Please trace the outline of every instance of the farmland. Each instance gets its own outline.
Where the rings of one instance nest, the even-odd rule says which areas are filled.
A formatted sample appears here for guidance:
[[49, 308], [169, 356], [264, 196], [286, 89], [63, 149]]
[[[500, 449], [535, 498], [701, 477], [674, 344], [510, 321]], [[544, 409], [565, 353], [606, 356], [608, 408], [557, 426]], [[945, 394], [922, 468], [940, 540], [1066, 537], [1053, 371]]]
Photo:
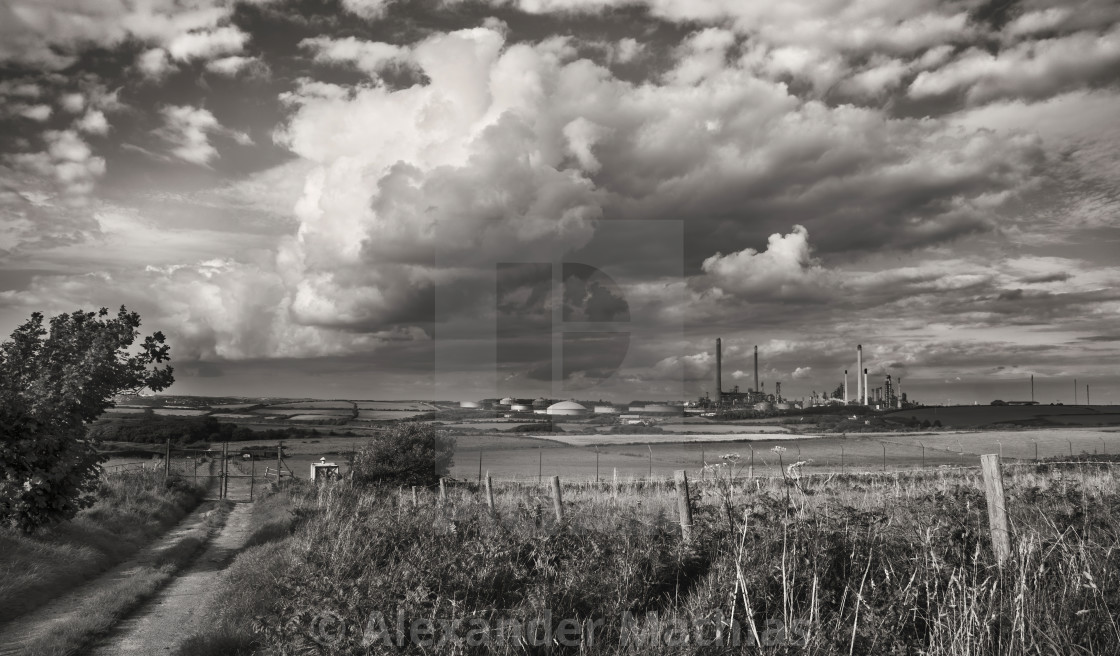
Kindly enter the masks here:
[[[1109, 627], [1120, 608], [1120, 555], [1116, 550], [1120, 481], [1109, 467], [1029, 465], [1006, 475], [1007, 507], [1016, 530], [1012, 560], [998, 566], [989, 541], [984, 496], [976, 473], [930, 472], [904, 476], [839, 477], [817, 480], [741, 479], [731, 488], [723, 477], [692, 485], [693, 526], [686, 541], [677, 522], [678, 496], [670, 483], [565, 484], [560, 520], [546, 486], [497, 484], [492, 509], [474, 486], [453, 486], [442, 502], [433, 490], [421, 490], [415, 503], [394, 489], [290, 488], [305, 517], [291, 538], [242, 554], [219, 594], [237, 603], [211, 609], [209, 630], [194, 637], [178, 654], [226, 653], [238, 647], [255, 652], [359, 653], [372, 644], [403, 653], [431, 653], [433, 644], [464, 647], [463, 653], [526, 654], [526, 645], [552, 644], [557, 653], [666, 655], [741, 652], [765, 654], [927, 654], [933, 656], [1072, 653], [1112, 654], [1120, 650], [1120, 633]], [[234, 588], [243, 581], [253, 581], [252, 591]]]

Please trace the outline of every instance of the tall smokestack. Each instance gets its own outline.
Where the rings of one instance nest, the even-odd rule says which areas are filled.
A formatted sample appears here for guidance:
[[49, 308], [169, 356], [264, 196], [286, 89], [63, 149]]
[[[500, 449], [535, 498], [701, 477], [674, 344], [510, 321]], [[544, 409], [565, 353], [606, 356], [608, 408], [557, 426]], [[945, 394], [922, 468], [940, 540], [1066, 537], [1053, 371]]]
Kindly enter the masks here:
[[717, 337], [716, 344], [716, 400], [717, 404], [720, 404], [722, 400], [722, 379], [721, 364], [722, 358], [721, 339]]
[[754, 347], [754, 373], [755, 391], [759, 393], [761, 392], [759, 381], [758, 364], [758, 347], [756, 344]]
[[843, 395], [844, 403], [846, 406], [849, 400], [848, 385], [848, 370], [844, 370], [844, 382]]
[[902, 409], [902, 378], [900, 377], [897, 384], [897, 397], [898, 401], [897, 405], [898, 409]]
[[863, 371], [863, 358], [862, 345], [857, 345], [857, 403], [866, 404], [864, 394], [864, 383], [860, 373]]
[[868, 400], [869, 389], [868, 384], [868, 369], [864, 367], [863, 372], [863, 405], [869, 405]]

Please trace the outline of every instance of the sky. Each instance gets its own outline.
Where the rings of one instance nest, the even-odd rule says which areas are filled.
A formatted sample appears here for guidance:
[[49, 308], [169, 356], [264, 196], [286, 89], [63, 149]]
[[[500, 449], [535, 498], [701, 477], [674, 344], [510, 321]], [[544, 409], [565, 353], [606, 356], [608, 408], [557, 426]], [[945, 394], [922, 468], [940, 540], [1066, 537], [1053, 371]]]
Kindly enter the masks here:
[[753, 387], [752, 347], [758, 345], [763, 389], [796, 398], [836, 389], [862, 343], [873, 388], [890, 374], [912, 398], [929, 403], [1029, 400], [1032, 374], [1038, 401], [1070, 403], [1091, 384], [1092, 401], [1120, 403], [1120, 7], [1113, 1], [807, 0], [781, 3], [728, 0], [421, 0], [0, 0], [0, 331], [7, 334], [31, 314], [126, 306], [168, 336], [180, 394], [462, 400], [499, 396], [628, 400], [694, 398], [715, 391], [714, 339], [723, 338], [723, 386]]

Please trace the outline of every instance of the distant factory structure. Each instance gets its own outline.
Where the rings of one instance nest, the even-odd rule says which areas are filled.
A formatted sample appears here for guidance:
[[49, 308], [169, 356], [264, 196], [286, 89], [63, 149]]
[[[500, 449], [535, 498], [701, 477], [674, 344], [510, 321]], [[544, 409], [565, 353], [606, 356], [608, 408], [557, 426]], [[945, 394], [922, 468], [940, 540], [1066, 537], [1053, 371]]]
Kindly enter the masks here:
[[710, 409], [742, 409], [753, 408], [762, 411], [777, 409], [787, 409], [791, 407], [781, 396], [781, 382], [775, 383], [775, 394], [765, 394], [764, 384], [759, 377], [759, 355], [758, 346], [754, 346], [753, 360], [754, 387], [741, 392], [738, 384], [725, 391], [722, 384], [722, 339], [717, 337], [715, 347], [716, 372], [715, 379], [715, 395], [708, 395], [698, 401], [698, 405]]
[[774, 394], [766, 394], [765, 383], [759, 378], [759, 346], [754, 347], [753, 387], [741, 391], [737, 385], [726, 391], [722, 384], [722, 339], [717, 337], [715, 347], [715, 392], [699, 399], [696, 405], [711, 410], [722, 411], [753, 409], [760, 412], [822, 406], [863, 406], [882, 411], [900, 409], [911, 405], [902, 389], [902, 379], [886, 374], [881, 386], [871, 387], [870, 367], [865, 366], [862, 343], [856, 346], [855, 395], [851, 394], [850, 371], [844, 368], [842, 382], [833, 392], [813, 392], [798, 402], [782, 397], [780, 382], [775, 383]]

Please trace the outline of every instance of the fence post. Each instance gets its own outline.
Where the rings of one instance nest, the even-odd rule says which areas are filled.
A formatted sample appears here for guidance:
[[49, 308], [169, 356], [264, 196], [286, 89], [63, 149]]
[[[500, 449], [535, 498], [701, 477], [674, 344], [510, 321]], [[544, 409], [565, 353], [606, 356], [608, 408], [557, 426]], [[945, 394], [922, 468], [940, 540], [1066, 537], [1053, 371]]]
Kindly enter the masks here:
[[618, 476], [618, 471], [616, 466], [613, 470], [612, 487], [612, 496], [617, 499], [619, 489]]
[[277, 463], [276, 474], [276, 483], [279, 488], [281, 481], [281, 470], [282, 448], [282, 441], [278, 443], [277, 448], [276, 465]]
[[219, 483], [219, 499], [225, 499], [227, 489], [226, 482], [228, 475], [227, 466], [228, 460], [227, 456], [228, 450], [228, 443], [223, 443], [222, 456], [222, 464], [220, 468], [221, 475]]
[[255, 474], [255, 463], [256, 457], [254, 453], [251, 462], [250, 492], [250, 503], [254, 500]]
[[1008, 521], [1006, 513], [1004, 489], [1002, 475], [1001, 460], [997, 454], [986, 454], [981, 456], [981, 460], [990, 527], [992, 543], [997, 562], [1001, 567], [1010, 555], [1010, 541]]
[[171, 452], [170, 439], [166, 439], [165, 455], [164, 478], [165, 482], [169, 478], [170, 470], [170, 462]]
[[486, 501], [489, 512], [493, 514], [495, 508], [492, 485], [492, 479], [490, 473], [486, 471], [485, 482], [485, 489]]
[[551, 476], [551, 483], [554, 509], [557, 521], [558, 522], [562, 522], [564, 518], [563, 505], [562, 501], [560, 481], [559, 476]]
[[686, 542], [691, 541], [693, 519], [692, 521], [692, 511], [690, 502], [687, 475], [685, 470], [677, 470], [675, 474], [678, 502], [678, 508], [680, 520], [682, 539]]
[[445, 480], [442, 476], [439, 480], [439, 499], [441, 504], [446, 501]]
[[415, 486], [411, 486], [412, 498], [412, 504], [414, 508], [418, 507], [418, 496], [417, 487]]

